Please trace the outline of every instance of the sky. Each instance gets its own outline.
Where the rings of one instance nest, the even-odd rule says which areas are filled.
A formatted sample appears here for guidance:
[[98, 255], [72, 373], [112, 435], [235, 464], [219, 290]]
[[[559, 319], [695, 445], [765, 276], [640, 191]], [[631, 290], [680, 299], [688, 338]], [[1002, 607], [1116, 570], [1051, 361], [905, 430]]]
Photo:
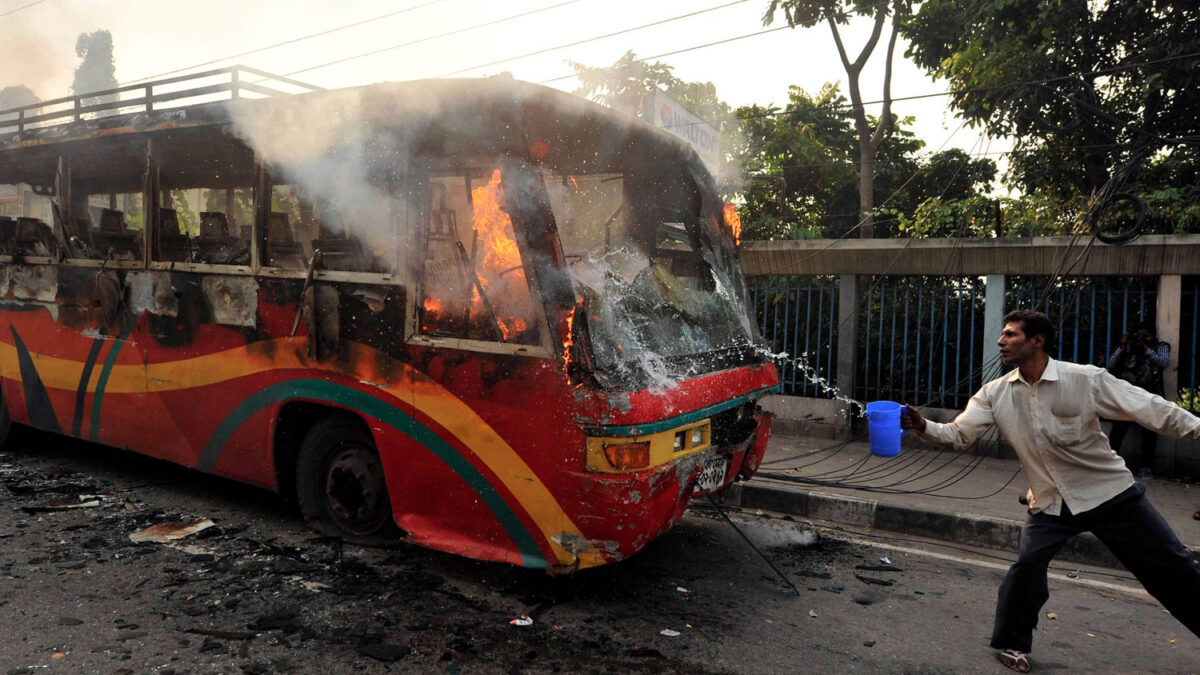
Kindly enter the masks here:
[[[0, 0], [0, 86], [25, 85], [43, 100], [67, 95], [79, 60], [74, 51], [78, 34], [104, 29], [113, 35], [117, 79], [123, 84], [239, 64], [298, 79], [327, 88], [445, 76], [476, 77], [508, 72], [515, 78], [571, 91], [577, 86], [569, 62], [608, 66], [628, 51], [674, 66], [674, 75], [686, 81], [711, 81], [720, 97], [731, 105], [784, 105], [791, 84], [815, 93], [826, 82], [844, 82], [845, 76], [828, 27], [788, 29], [781, 15], [770, 27], [761, 22], [768, 0], [396, 0], [271, 0], [183, 2], [176, 0]], [[952, 147], [1000, 160], [1010, 144], [1002, 140], [989, 141], [957, 120], [945, 96], [894, 102], [895, 114], [916, 117], [915, 131], [931, 151]], [[899, 41], [891, 91], [896, 98], [943, 92], [946, 83], [934, 81], [902, 55], [908, 45]], [[884, 35], [862, 78], [863, 99], [874, 102], [882, 96]], [[870, 33], [869, 21], [858, 21], [842, 34], [849, 52], [856, 55]]]

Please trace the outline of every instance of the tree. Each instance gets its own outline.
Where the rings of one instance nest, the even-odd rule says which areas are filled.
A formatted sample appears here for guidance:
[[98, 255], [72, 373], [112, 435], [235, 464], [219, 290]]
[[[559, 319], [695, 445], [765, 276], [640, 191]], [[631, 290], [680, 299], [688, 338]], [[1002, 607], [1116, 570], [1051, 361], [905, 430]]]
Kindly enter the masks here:
[[715, 86], [710, 82], [686, 82], [674, 76], [672, 67], [659, 61], [651, 64], [639, 59], [633, 51], [628, 51], [609, 67], [591, 67], [575, 62], [570, 62], [581, 85], [572, 93], [619, 110], [634, 113], [640, 110], [644, 96], [659, 89], [681, 103], [697, 116], [713, 125], [720, 132], [722, 165], [716, 172], [718, 181], [727, 194], [736, 183], [737, 163], [734, 158], [738, 151], [736, 135], [730, 132], [736, 131], [738, 123], [730, 106], [718, 97]]
[[[853, 112], [836, 85], [827, 84], [814, 96], [797, 87], [790, 87], [788, 104], [782, 109], [751, 106], [738, 109], [745, 146], [742, 156], [746, 173], [745, 203], [742, 208], [745, 238], [758, 239], [837, 237], [850, 233], [859, 221], [859, 195], [855, 170], [858, 141]], [[877, 235], [890, 236], [900, 231], [899, 225], [930, 197], [957, 199], [986, 190], [996, 171], [991, 160], [973, 160], [960, 150], [945, 151], [923, 160], [918, 154], [925, 144], [910, 131], [913, 118], [892, 118], [876, 158], [876, 192], [886, 196], [878, 205], [875, 215], [886, 208], [885, 218], [875, 221]], [[868, 117], [868, 123], [877, 128], [880, 122]]]
[[932, 75], [950, 82], [954, 105], [969, 123], [983, 126], [992, 136], [1014, 136], [1017, 142], [1011, 160], [1010, 179], [1027, 193], [1039, 192], [1065, 199], [1095, 194], [1117, 171], [1140, 156], [1149, 158], [1134, 167], [1133, 189], [1145, 193], [1172, 187], [1171, 180], [1196, 175], [1200, 160], [1194, 140], [1200, 132], [1200, 91], [1196, 74], [1200, 59], [1200, 5], [1192, 1], [1101, 0], [1065, 2], [1034, 0], [926, 0], [901, 28], [911, 43], [909, 56]]
[[[882, 111], [874, 124], [868, 118], [861, 93], [860, 78], [862, 71], [878, 43], [891, 8], [891, 0], [771, 0], [763, 19], [765, 25], [771, 24], [778, 12], [782, 12], [790, 26], [812, 27], [820, 23], [828, 23], [838, 50], [839, 57], [847, 74], [847, 86], [850, 96], [859, 149], [858, 189], [859, 197], [860, 237], [871, 238], [874, 234], [873, 212], [875, 208], [874, 195], [877, 157], [891, 121], [891, 96], [890, 85], [895, 44], [897, 36], [897, 22], [894, 18], [886, 50]], [[872, 16], [874, 21], [871, 36], [853, 62], [849, 58], [838, 27], [846, 24], [855, 16]], [[895, 9], [901, 8], [898, 0]]]
[[16, 85], [18, 86], [11, 86], [0, 89], [0, 110], [15, 108], [38, 103], [40, 100], [30, 89], [24, 86]]
[[[119, 86], [115, 73], [112, 37], [108, 30], [99, 30], [91, 33], [82, 33], [78, 36], [75, 51], [82, 61], [75, 71], [72, 90], [77, 95], [113, 89]], [[83, 105], [88, 105], [116, 100], [116, 94], [101, 97], [90, 97], [83, 100]]]

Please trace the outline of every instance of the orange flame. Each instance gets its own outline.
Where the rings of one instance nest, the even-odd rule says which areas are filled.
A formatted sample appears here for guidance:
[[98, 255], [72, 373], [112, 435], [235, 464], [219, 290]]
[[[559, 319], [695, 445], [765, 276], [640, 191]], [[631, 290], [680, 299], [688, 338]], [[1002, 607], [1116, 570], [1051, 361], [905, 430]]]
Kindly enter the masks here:
[[[528, 327], [524, 317], [532, 316], [532, 306], [510, 216], [502, 210], [503, 194], [500, 169], [492, 172], [488, 185], [471, 190], [474, 209], [473, 225], [478, 236], [478, 254], [476, 258], [476, 273], [497, 317], [497, 322], [505, 341]], [[483, 312], [482, 300], [475, 290], [472, 294], [472, 314]], [[514, 292], [505, 292], [511, 287]]]
[[724, 205], [724, 213], [725, 221], [735, 242], [735, 245], [740, 245], [740, 238], [742, 227], [739, 214], [737, 212], [736, 205], [728, 203]]
[[563, 353], [564, 373], [567, 383], [570, 384], [570, 380], [569, 369], [571, 357], [571, 349], [574, 345], [573, 334], [573, 325], [576, 315], [577, 307], [572, 307], [570, 314], [566, 318], [566, 325], [565, 336], [563, 340], [564, 355]]

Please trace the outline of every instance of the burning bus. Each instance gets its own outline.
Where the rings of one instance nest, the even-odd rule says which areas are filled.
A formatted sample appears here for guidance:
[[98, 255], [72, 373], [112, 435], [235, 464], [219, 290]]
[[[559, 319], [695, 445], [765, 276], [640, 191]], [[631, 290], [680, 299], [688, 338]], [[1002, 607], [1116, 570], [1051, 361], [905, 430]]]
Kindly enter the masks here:
[[710, 177], [693, 151], [672, 135], [562, 92], [505, 78], [430, 81], [280, 93], [264, 73], [233, 68], [0, 112], [0, 187], [25, 199], [15, 212], [0, 217], [1, 432], [14, 422], [135, 451], [280, 492], [295, 500], [306, 521], [320, 532], [364, 543], [398, 539], [475, 558], [567, 572], [624, 559], [672, 527], [693, 495], [717, 491], [756, 472], [767, 442], [771, 418], [757, 404], [779, 381], [752, 320], [732, 229]]

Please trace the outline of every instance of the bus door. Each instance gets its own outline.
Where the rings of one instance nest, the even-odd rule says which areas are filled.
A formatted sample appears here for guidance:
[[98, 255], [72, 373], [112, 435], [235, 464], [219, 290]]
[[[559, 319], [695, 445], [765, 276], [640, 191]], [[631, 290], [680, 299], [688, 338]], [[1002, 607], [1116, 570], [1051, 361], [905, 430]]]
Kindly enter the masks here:
[[[476, 497], [472, 487], [485, 481], [506, 486], [519, 502], [548, 504], [561, 447], [558, 431], [570, 422], [565, 403], [550, 396], [570, 396], [562, 382], [561, 365], [553, 360], [547, 322], [512, 188], [522, 174], [519, 168], [496, 158], [430, 160], [414, 174], [412, 200], [416, 237], [410, 260], [419, 280], [408, 342], [412, 361], [423, 373], [414, 383], [414, 408], [455, 451], [447, 458], [438, 456], [436, 446], [414, 447], [407, 457], [414, 467], [411, 474], [431, 477], [401, 494], [395, 512], [448, 533], [477, 530], [495, 525], [497, 516], [486, 512], [487, 499]], [[497, 532], [499, 542], [508, 535]]]

